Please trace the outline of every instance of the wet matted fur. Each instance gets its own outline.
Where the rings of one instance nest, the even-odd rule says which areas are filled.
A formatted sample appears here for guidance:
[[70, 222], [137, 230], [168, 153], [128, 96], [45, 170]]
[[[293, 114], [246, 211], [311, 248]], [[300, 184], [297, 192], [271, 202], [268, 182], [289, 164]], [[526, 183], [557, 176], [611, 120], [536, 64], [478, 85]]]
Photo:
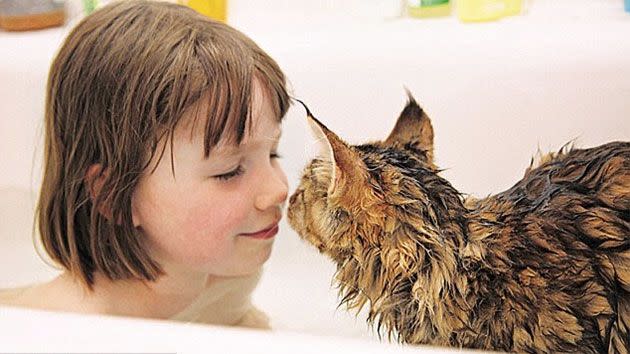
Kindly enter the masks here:
[[376, 326], [378, 332], [404, 343], [441, 345], [523, 352], [629, 353], [630, 342], [630, 142], [614, 142], [590, 149], [567, 149], [542, 157], [540, 164], [530, 166], [521, 181], [505, 192], [482, 199], [466, 199], [442, 177], [433, 162], [433, 129], [428, 117], [411, 96], [389, 137], [383, 141], [353, 146], [346, 143], [306, 111], [313, 130], [322, 140], [323, 154], [308, 165], [297, 189], [290, 199], [288, 215], [290, 225], [305, 239], [338, 264], [336, 277], [344, 303], [353, 310], [369, 306], [368, 322]]

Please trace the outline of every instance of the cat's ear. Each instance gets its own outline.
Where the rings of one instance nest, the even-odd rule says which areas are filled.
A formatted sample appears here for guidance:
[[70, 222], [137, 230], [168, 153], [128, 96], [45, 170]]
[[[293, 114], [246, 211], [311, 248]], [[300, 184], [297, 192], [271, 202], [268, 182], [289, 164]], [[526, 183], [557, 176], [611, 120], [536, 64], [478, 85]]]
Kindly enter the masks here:
[[387, 143], [393, 143], [397, 142], [402, 144], [415, 143], [421, 149], [426, 151], [430, 163], [433, 159], [433, 147], [434, 131], [430, 119], [416, 101], [410, 92], [407, 89], [408, 101], [405, 107], [401, 113], [391, 133], [385, 141]]
[[325, 160], [330, 161], [331, 173], [331, 179], [328, 191], [330, 195], [332, 192], [342, 193], [351, 189], [360, 189], [366, 181], [365, 175], [366, 169], [362, 168], [363, 164], [362, 160], [356, 151], [322, 123], [313, 116], [304, 103], [300, 102], [307, 109], [307, 120], [315, 137], [319, 142], [321, 147], [320, 154]]

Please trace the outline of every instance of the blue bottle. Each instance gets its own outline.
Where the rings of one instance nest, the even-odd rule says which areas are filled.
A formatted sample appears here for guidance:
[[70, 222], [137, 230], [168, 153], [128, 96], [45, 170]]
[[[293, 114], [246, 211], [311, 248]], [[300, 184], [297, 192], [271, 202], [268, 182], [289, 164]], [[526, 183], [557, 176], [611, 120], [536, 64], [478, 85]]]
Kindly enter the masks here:
[[625, 11], [630, 12], [630, 0], [625, 0]]

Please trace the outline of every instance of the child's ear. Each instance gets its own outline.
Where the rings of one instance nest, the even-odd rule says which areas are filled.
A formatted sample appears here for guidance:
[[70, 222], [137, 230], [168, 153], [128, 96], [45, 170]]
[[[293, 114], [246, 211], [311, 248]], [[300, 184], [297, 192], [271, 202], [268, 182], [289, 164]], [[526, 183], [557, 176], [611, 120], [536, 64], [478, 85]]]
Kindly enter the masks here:
[[[85, 178], [85, 182], [92, 203], [97, 203], [97, 199], [102, 190], [104, 184], [109, 172], [107, 168], [103, 169], [102, 164], [93, 164], [87, 170]], [[97, 208], [99, 213], [108, 220], [112, 221], [113, 215], [113, 211], [106, 197]], [[132, 213], [134, 226], [136, 226], [136, 220], [135, 213]]]
[[[90, 198], [93, 204], [97, 203], [97, 199], [101, 191], [108, 173], [107, 169], [103, 170], [102, 165], [100, 164], [92, 164], [88, 169], [85, 176], [85, 184], [87, 188]], [[104, 201], [101, 205], [97, 206], [99, 213], [109, 220], [111, 220], [113, 213], [112, 215], [111, 207], [107, 205]]]
[[[89, 192], [92, 203], [97, 203], [98, 194], [100, 194], [106, 179], [109, 174], [108, 170], [103, 168], [102, 164], [94, 164], [90, 166], [85, 174], [85, 184]], [[99, 213], [108, 220], [111, 221], [114, 215], [112, 208], [107, 199], [100, 201], [101, 204], [97, 208]], [[132, 218], [134, 227], [139, 225], [135, 214], [132, 207]], [[122, 222], [118, 221], [118, 225]]]

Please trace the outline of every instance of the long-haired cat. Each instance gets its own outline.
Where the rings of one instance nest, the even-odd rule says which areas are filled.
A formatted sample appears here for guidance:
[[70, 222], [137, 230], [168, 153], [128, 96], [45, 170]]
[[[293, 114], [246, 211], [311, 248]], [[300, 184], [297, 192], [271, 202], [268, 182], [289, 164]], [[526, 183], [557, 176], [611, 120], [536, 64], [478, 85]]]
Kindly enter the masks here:
[[433, 161], [433, 129], [428, 117], [409, 94], [409, 101], [388, 138], [383, 141], [353, 146], [346, 143], [307, 112], [312, 127], [323, 143], [324, 153], [308, 165], [297, 189], [291, 197], [288, 212], [289, 223], [300, 236], [333, 260], [337, 266], [336, 277], [344, 305], [359, 310], [367, 304], [369, 308], [368, 322], [377, 326], [377, 331], [404, 343], [441, 345], [522, 352], [628, 353], [630, 345], [630, 142], [614, 142], [590, 149], [567, 149], [546, 156], [539, 165], [528, 168], [522, 180], [505, 192], [482, 199], [465, 199], [439, 172]]

